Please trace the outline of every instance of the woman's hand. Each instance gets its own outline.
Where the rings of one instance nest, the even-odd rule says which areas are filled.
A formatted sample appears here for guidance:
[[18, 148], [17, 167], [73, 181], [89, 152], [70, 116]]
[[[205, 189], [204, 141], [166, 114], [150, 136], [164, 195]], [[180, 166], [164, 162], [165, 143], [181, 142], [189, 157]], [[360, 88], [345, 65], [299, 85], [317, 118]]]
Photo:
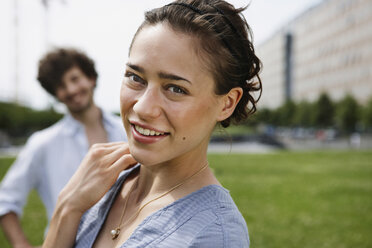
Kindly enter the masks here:
[[74, 243], [81, 216], [88, 209], [98, 202], [116, 181], [120, 172], [131, 167], [137, 163], [131, 155], [127, 143], [120, 142], [115, 143], [97, 144], [93, 145], [75, 173], [68, 183], [61, 192], [52, 218], [47, 236], [43, 246], [44, 248], [49, 247], [57, 248], [58, 247], [72, 247]]
[[101, 199], [104, 195], [116, 181], [120, 172], [136, 164], [137, 163], [131, 155], [127, 143], [121, 142], [116, 142], [114, 143], [110, 143], [96, 144], [92, 146], [80, 165], [78, 169], [62, 191], [59, 198], [62, 200], [65, 199], [69, 202], [71, 209], [80, 211], [83, 213]]

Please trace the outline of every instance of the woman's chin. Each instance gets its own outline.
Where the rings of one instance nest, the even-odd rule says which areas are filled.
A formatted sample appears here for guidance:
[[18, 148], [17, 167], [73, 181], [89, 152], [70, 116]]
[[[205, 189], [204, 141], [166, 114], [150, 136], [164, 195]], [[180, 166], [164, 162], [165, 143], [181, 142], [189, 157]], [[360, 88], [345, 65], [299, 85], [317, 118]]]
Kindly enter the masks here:
[[141, 164], [141, 165], [150, 166], [155, 164], [155, 160], [150, 158], [153, 156], [146, 156], [142, 154], [136, 154], [136, 152], [131, 152], [131, 154], [137, 162]]

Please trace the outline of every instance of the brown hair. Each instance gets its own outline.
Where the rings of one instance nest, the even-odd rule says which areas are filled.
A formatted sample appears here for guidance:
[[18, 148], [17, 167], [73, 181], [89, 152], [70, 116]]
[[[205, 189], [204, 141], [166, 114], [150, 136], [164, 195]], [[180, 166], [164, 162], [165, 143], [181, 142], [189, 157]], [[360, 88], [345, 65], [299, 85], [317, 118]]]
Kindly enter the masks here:
[[98, 76], [94, 65], [94, 61], [90, 58], [84, 53], [78, 50], [70, 48], [58, 48], [49, 52], [41, 59], [39, 63], [38, 74], [37, 78], [43, 88], [52, 95], [55, 96], [55, 90], [62, 82], [63, 75], [70, 69], [75, 66], [79, 67], [80, 69], [88, 78], [96, 80]]
[[[261, 95], [262, 89], [262, 84], [258, 74], [261, 68], [261, 63], [259, 59], [255, 54], [254, 48], [252, 42], [252, 36], [250, 28], [242, 14], [246, 7], [237, 9], [232, 5], [222, 0], [179, 0], [160, 8], [154, 9], [145, 13], [145, 20], [139, 28], [133, 39], [132, 44], [136, 36], [142, 28], [148, 25], [153, 25], [164, 22], [176, 31], [184, 33], [192, 36], [198, 38], [200, 44], [195, 49], [201, 55], [209, 70], [214, 76], [216, 84], [215, 91], [216, 95], [222, 95], [228, 93], [232, 88], [239, 87], [243, 88], [243, 95], [234, 112], [230, 117], [220, 122], [223, 127], [228, 127], [231, 121], [237, 123], [245, 119], [256, 111], [256, 104]], [[253, 96], [252, 92], [260, 91], [257, 99]], [[256, 77], [257, 81], [253, 81]]]

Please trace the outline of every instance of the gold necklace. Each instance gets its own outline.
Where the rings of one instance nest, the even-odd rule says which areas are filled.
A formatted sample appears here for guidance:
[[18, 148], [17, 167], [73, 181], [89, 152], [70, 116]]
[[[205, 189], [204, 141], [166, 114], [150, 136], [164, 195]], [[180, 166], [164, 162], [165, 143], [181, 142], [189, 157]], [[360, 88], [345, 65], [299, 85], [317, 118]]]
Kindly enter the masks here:
[[173, 191], [184, 184], [189, 180], [195, 176], [200, 173], [208, 166], [208, 161], [203, 167], [180, 183], [174, 186], [170, 189], [164, 193], [150, 200], [144, 204], [124, 223], [122, 223], [122, 222], [125, 212], [127, 205], [128, 199], [129, 199], [132, 192], [135, 184], [137, 183], [138, 179], [133, 183], [131, 187], [126, 200], [125, 201], [124, 205], [119, 224], [116, 228], [111, 230], [110, 233], [112, 237], [113, 241], [114, 240], [120, 235], [121, 228], [125, 223], [130, 221], [130, 220], [138, 215], [142, 209], [152, 202], [157, 200], [172, 192]]

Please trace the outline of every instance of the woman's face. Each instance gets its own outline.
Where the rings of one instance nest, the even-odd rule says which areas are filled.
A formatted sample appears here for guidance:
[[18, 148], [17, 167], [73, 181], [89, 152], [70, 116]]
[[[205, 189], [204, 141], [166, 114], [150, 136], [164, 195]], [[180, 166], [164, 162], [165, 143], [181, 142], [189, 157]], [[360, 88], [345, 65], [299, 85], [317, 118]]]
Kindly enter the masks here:
[[211, 74], [205, 68], [194, 51], [195, 39], [187, 35], [173, 31], [165, 24], [158, 24], [154, 26], [146, 26], [139, 32], [133, 43], [130, 53], [121, 90], [121, 113], [128, 138], [131, 153], [138, 162], [147, 165], [159, 164], [176, 159], [196, 159], [206, 153], [210, 135], [217, 121], [221, 107], [221, 97], [214, 95], [214, 81]]

